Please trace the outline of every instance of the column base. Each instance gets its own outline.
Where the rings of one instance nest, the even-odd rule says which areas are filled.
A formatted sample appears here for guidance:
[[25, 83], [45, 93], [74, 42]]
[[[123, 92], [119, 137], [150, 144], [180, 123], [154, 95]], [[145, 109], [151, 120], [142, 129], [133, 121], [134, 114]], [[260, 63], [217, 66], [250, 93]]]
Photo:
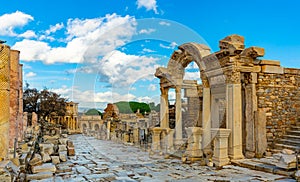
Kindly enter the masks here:
[[230, 162], [229, 158], [223, 158], [213, 157], [212, 160], [212, 162], [216, 165], [214, 166], [219, 167], [229, 164]]

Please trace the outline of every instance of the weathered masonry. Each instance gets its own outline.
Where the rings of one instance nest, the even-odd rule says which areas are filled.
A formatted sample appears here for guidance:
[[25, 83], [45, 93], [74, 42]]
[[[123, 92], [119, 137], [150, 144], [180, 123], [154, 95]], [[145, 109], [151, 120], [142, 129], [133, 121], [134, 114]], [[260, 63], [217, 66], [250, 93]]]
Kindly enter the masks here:
[[[166, 151], [171, 152], [181, 147], [187, 142], [185, 153], [189, 158], [196, 160], [213, 153], [212, 161], [218, 166], [225, 165], [231, 160], [247, 157], [262, 156], [267, 149], [272, 147], [272, 143], [282, 136], [294, 125], [299, 121], [298, 117], [300, 113], [300, 69], [283, 68], [279, 61], [259, 59], [264, 56], [264, 48], [254, 47], [245, 48], [243, 36], [231, 35], [219, 41], [220, 50], [212, 54], [207, 46], [195, 43], [187, 43], [180, 46], [172, 55], [166, 68], [161, 67], [156, 70], [155, 76], [160, 79], [161, 97], [160, 127], [152, 128], [153, 143], [152, 150], [157, 151]], [[195, 62], [199, 67], [202, 83], [198, 84], [195, 80], [184, 80], [185, 69], [191, 62]], [[175, 127], [170, 128], [169, 97], [169, 89], [175, 89], [176, 94], [175, 111]], [[183, 114], [182, 107], [184, 98], [186, 98], [188, 111]]]
[[8, 154], [9, 148], [13, 149], [14, 145], [14, 141], [21, 141], [23, 133], [27, 125], [27, 123], [23, 121], [23, 108], [22, 71], [22, 64], [19, 64], [19, 51], [10, 49], [10, 47], [1, 43], [0, 44], [0, 161], [3, 159], [8, 158]]

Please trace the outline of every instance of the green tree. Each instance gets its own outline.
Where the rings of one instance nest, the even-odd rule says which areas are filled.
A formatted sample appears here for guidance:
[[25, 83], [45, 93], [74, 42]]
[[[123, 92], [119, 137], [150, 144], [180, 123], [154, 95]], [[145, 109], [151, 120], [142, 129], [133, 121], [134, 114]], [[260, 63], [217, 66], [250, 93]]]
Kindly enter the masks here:
[[36, 112], [40, 118], [47, 119], [45, 118], [52, 115], [63, 116], [64, 116], [66, 112], [66, 105], [67, 99], [62, 97], [58, 94], [50, 91], [45, 88], [45, 89], [39, 92], [36, 88], [30, 89], [27, 83], [24, 91], [23, 94], [23, 107], [24, 111], [29, 113]]
[[136, 113], [139, 109], [140, 113], [145, 114], [145, 112], [150, 112], [150, 108], [148, 104], [144, 103], [143, 103], [132, 101], [128, 102], [123, 101], [115, 103], [116, 104], [118, 108], [120, 113]]

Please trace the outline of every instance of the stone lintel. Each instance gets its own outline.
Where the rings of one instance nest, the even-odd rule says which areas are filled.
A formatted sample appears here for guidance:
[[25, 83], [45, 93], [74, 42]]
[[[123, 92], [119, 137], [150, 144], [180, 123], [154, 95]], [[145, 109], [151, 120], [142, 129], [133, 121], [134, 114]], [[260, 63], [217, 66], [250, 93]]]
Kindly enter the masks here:
[[261, 60], [259, 64], [262, 65], [267, 65], [280, 66], [280, 61], [274, 60]]
[[284, 73], [287, 74], [291, 74], [300, 75], [300, 69], [294, 68], [284, 68]]
[[242, 72], [255, 72], [256, 73], [261, 72], [261, 66], [253, 66], [249, 67], [247, 66], [239, 66], [239, 70]]
[[262, 68], [262, 72], [265, 73], [273, 73], [280, 74], [284, 74], [284, 68], [279, 66], [269, 65], [263, 65]]

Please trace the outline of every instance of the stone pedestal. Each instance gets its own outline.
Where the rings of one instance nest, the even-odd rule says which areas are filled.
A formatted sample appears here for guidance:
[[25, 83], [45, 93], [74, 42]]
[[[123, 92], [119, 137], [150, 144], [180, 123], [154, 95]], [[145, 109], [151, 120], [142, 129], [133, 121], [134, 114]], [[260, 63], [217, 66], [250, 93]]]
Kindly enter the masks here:
[[213, 128], [212, 130], [211, 128], [212, 135], [215, 136], [214, 141], [214, 152], [212, 160], [214, 164], [218, 167], [223, 166], [229, 163], [228, 150], [228, 138], [231, 131], [230, 129], [225, 129]]
[[160, 146], [161, 138], [161, 133], [163, 129], [158, 127], [156, 127], [152, 129], [153, 134], [152, 137], [152, 151], [157, 152], [161, 150], [161, 144]]
[[198, 127], [190, 127], [186, 129], [186, 131], [188, 135], [188, 145], [186, 151], [186, 156], [192, 160], [199, 159], [201, 159], [203, 155], [202, 148], [200, 144], [201, 142], [202, 144], [202, 136], [201, 136], [203, 132], [202, 128]]
[[167, 136], [166, 135], [167, 141], [167, 153], [173, 153], [174, 151], [174, 129], [167, 128], [166, 130]]

